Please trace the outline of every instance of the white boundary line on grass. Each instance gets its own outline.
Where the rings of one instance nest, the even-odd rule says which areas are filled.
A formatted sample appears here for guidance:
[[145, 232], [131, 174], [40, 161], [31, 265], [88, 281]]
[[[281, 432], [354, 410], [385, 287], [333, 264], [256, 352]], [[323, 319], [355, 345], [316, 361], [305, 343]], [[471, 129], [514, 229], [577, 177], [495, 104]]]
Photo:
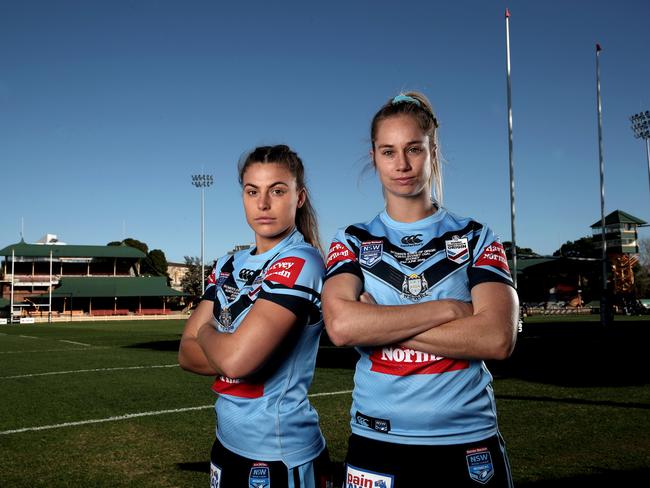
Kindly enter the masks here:
[[[94, 419], [72, 422], [67, 422], [59, 424], [22, 428], [3, 431], [0, 431], [0, 435], [6, 435], [18, 433], [47, 430], [91, 424], [125, 420], [142, 417], [168, 414], [173, 413], [179, 413], [214, 408], [213, 404], [210, 405], [164, 410], [144, 412], [128, 414], [100, 419]], [[310, 398], [318, 397], [331, 396], [351, 393], [353, 390], [345, 390], [341, 391], [317, 393], [309, 395]]]
[[102, 368], [59, 371], [39, 373], [26, 374], [7, 376], [0, 376], [0, 379], [7, 379], [28, 378], [33, 377], [55, 375], [79, 373], [112, 371], [146, 369], [176, 367], [180, 365], [177, 364], [155, 365], [138, 366], [124, 367]]
[[91, 344], [84, 343], [67, 340], [58, 340], [61, 342], [68, 343], [76, 345], [86, 346], [87, 347], [91, 347]]
[[24, 338], [35, 339], [39, 339], [39, 337], [24, 335], [18, 335], [18, 337]]

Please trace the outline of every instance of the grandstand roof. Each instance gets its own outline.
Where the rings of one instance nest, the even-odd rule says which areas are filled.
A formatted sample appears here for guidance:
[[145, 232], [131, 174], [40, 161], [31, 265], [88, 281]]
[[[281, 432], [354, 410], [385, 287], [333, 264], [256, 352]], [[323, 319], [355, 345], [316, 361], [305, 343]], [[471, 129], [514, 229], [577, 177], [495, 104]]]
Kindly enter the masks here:
[[[167, 286], [166, 277], [63, 277], [60, 286], [52, 291], [52, 297], [115, 297], [184, 296], [185, 294]], [[39, 297], [50, 296], [47, 294], [43, 294]]]
[[0, 250], [0, 256], [11, 256], [13, 250], [15, 257], [49, 257], [51, 251], [53, 258], [77, 258], [82, 257], [105, 258], [130, 258], [134, 259], [143, 258], [147, 257], [143, 252], [135, 248], [123, 245], [115, 246], [83, 245], [58, 245], [28, 244], [22, 240], [18, 243], [10, 245]]
[[[558, 256], [541, 256], [539, 257], [518, 259], [517, 264], [517, 274], [524, 274], [525, 270], [530, 271], [530, 268], [547, 269], [554, 266], [565, 268], [577, 268], [584, 267], [588, 268], [594, 266], [594, 263], [600, 263], [601, 259], [589, 258], [581, 258]], [[512, 260], [508, 260], [508, 263], [511, 270], [513, 265]]]
[[[641, 225], [646, 224], [646, 222], [621, 210], [617, 210], [605, 216], [605, 225], [609, 225], [623, 223], [628, 223], [637, 225]], [[599, 220], [590, 226], [592, 228], [597, 228], [601, 226], [601, 220]]]

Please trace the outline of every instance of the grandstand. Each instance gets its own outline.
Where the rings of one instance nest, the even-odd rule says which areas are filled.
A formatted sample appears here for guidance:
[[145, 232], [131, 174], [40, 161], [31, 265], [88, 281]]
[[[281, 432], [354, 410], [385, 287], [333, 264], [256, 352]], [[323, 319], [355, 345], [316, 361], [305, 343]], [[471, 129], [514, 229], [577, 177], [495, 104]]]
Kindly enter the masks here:
[[0, 255], [4, 258], [0, 271], [0, 303], [7, 316], [13, 321], [68, 320], [90, 317], [114, 317], [150, 315], [169, 315], [172, 311], [170, 298], [183, 297], [183, 293], [168, 286], [166, 276], [140, 276], [140, 261], [146, 256], [142, 251], [128, 246], [70, 245], [60, 243], [54, 236], [47, 236], [43, 243], [30, 244], [23, 240], [0, 249]]

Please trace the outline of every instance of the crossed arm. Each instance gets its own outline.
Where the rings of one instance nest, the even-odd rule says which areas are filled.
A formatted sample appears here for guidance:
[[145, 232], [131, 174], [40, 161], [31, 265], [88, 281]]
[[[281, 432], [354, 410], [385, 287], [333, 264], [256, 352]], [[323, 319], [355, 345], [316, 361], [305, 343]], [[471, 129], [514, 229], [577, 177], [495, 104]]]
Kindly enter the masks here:
[[186, 322], [180, 344], [178, 359], [181, 367], [186, 370], [204, 375], [222, 375], [232, 378], [240, 378], [248, 376], [262, 367], [289, 332], [298, 322], [297, 315], [285, 308], [268, 300], [258, 299], [234, 333], [223, 333], [216, 330], [213, 314], [213, 302], [204, 299]]
[[328, 279], [323, 288], [323, 311], [327, 332], [334, 344], [368, 346], [391, 344], [399, 344], [405, 347], [447, 357], [470, 359], [504, 359], [510, 355], [515, 344], [518, 315], [518, 302], [516, 294], [511, 287], [500, 283], [482, 283], [471, 288], [472, 304], [446, 299], [406, 305], [377, 305], [367, 293], [362, 293], [362, 282], [356, 275], [344, 273]]

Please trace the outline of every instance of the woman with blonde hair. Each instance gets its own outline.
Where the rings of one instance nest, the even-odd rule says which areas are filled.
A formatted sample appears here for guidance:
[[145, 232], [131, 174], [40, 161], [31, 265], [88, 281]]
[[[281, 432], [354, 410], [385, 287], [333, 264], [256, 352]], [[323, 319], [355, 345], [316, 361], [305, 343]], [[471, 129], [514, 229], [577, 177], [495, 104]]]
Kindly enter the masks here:
[[350, 225], [339, 230], [330, 247], [323, 296], [323, 310], [327, 333], [336, 345], [356, 346], [360, 356], [356, 368], [345, 478], [346, 487], [408, 488], [418, 486], [468, 486], [511, 487], [512, 483], [504, 443], [498, 429], [491, 377], [483, 360], [507, 358], [515, 345], [518, 305], [503, 247], [489, 227], [470, 218], [457, 216], [442, 206], [442, 184], [437, 139], [438, 123], [427, 97], [412, 91], [389, 99], [374, 116], [371, 125], [371, 158], [383, 190], [386, 208], [368, 222]]

